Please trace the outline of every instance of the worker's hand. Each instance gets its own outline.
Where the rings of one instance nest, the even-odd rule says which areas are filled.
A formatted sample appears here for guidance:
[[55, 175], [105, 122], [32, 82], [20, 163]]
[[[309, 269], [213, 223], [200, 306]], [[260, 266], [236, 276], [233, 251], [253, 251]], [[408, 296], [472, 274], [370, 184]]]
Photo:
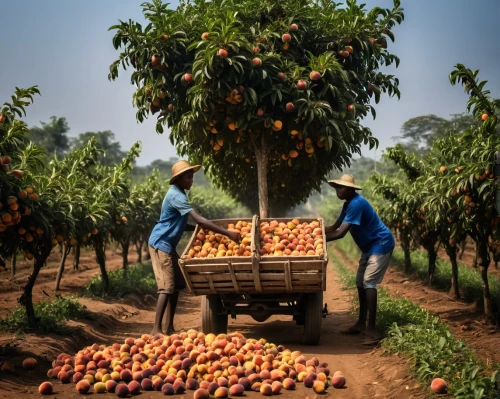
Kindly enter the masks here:
[[231, 240], [239, 244], [241, 241], [241, 237], [239, 233], [234, 232], [230, 232], [228, 236]]

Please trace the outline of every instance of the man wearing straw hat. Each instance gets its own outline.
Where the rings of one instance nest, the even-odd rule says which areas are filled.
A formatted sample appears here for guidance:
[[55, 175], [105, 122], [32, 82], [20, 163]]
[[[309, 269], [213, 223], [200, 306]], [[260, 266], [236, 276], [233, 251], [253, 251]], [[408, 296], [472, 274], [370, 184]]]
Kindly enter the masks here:
[[162, 334], [161, 322], [167, 309], [166, 332], [170, 336], [174, 331], [173, 321], [178, 299], [179, 291], [185, 288], [186, 284], [179, 267], [176, 247], [184, 231], [193, 231], [194, 227], [187, 224], [189, 215], [202, 227], [227, 236], [236, 243], [240, 241], [239, 234], [227, 230], [197, 214], [190, 205], [185, 191], [190, 189], [193, 183], [193, 175], [202, 167], [198, 165], [191, 166], [186, 160], [180, 160], [172, 166], [172, 176], [169, 182], [171, 186], [164, 199], [161, 211], [160, 219], [154, 227], [149, 239], [149, 248], [154, 272], [158, 287], [158, 295], [154, 326], [151, 335]]
[[[356, 192], [362, 188], [355, 184], [354, 176], [345, 173], [340, 179], [327, 181], [334, 188], [339, 199], [345, 201], [340, 215], [335, 224], [325, 229], [327, 242], [343, 238], [349, 231], [355, 242], [362, 252], [356, 277], [356, 283], [359, 300], [359, 319], [353, 326], [340, 332], [346, 334], [365, 334], [364, 346], [378, 343], [382, 337], [376, 329], [377, 292], [376, 288], [381, 282], [388, 266], [395, 244], [394, 239], [390, 231], [381, 220], [367, 200]], [[366, 323], [368, 314], [368, 326]]]

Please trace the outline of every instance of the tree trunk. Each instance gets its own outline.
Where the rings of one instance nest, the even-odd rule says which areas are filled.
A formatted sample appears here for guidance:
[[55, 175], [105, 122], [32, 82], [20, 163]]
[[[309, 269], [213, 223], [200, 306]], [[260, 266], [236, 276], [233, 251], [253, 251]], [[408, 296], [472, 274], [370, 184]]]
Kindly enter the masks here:
[[428, 252], [428, 278], [429, 276], [428, 284], [431, 285], [432, 283], [433, 277], [435, 272], [437, 255], [436, 251], [433, 245], [430, 245], [426, 248]]
[[488, 270], [490, 262], [490, 258], [488, 248], [487, 240], [479, 236], [479, 241], [476, 242], [477, 252], [477, 257], [479, 268], [480, 266], [483, 290], [484, 308], [484, 314], [490, 317], [493, 316], [493, 308], [492, 304], [488, 278]]
[[408, 237], [408, 230], [407, 232], [405, 228], [404, 230], [400, 231], [400, 238], [401, 246], [404, 252], [404, 257], [405, 273], [410, 273], [412, 268], [411, 260], [411, 256], [410, 243]]
[[260, 218], [263, 219], [268, 217], [269, 210], [268, 195], [268, 154], [265, 136], [265, 131], [261, 135], [261, 143], [260, 147], [256, 145], [255, 148], [255, 153], [257, 166], [258, 186], [259, 206], [259, 210]]
[[144, 243], [142, 239], [138, 239], [136, 243], [136, 247], [138, 256], [137, 259], [137, 263], [142, 263], [142, 251], [143, 245]]
[[34, 329], [37, 327], [37, 321], [36, 316], [34, 310], [32, 298], [32, 292], [35, 282], [40, 270], [44, 266], [45, 262], [51, 251], [51, 246], [49, 242], [46, 248], [42, 250], [35, 259], [33, 271], [29, 277], [28, 281], [25, 287], [22, 295], [19, 300], [19, 303], [26, 308], [27, 319], [29, 328]]
[[125, 271], [127, 269], [128, 261], [128, 255], [130, 242], [128, 240], [124, 240], [121, 244], [122, 248], [122, 267]]
[[96, 242], [94, 242], [94, 247], [96, 255], [96, 259], [101, 271], [101, 273], [104, 289], [104, 293], [107, 293], [109, 289], [109, 280], [106, 269], [106, 264], [105, 253], [104, 248], [105, 248], [104, 244], [100, 238], [96, 238]]
[[58, 291], [60, 286], [60, 282], [64, 271], [65, 263], [67, 256], [69, 253], [71, 249], [72, 248], [65, 243], [67, 242], [64, 242], [62, 246], [62, 256], [56, 279], [55, 287], [55, 291]]
[[458, 259], [461, 260], [462, 260], [465, 250], [466, 246], [466, 239], [465, 239], [461, 241], [460, 246], [461, 250], [460, 248], [460, 253]]
[[453, 245], [446, 244], [445, 249], [450, 260], [452, 273], [451, 282], [450, 295], [454, 295], [457, 300], [461, 298], [459, 289], [458, 280], [458, 275], [457, 252], [457, 248]]
[[78, 242], [75, 247], [75, 250], [73, 268], [74, 270], [78, 270], [79, 268], [79, 262], [81, 251], [81, 247], [79, 242]]
[[13, 255], [12, 253], [11, 264], [11, 275], [14, 276], [15, 276], [16, 272], [17, 256], [17, 250], [14, 250]]

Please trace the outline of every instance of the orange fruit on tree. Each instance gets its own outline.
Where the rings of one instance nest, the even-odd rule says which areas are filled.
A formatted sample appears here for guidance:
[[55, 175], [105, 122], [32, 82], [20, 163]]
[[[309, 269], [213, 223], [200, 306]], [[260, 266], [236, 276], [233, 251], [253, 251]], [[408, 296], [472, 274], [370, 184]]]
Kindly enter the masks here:
[[487, 113], [483, 113], [481, 117], [482, 121], [486, 121], [488, 119], [489, 115]]
[[447, 169], [446, 166], [442, 166], [439, 168], [440, 172], [444, 173], [445, 172], [446, 172]]

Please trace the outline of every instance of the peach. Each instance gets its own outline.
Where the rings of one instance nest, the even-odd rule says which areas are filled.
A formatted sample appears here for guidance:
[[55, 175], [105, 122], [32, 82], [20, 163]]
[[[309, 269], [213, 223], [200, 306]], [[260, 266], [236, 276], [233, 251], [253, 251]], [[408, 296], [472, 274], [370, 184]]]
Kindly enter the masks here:
[[216, 382], [211, 382], [209, 385], [208, 390], [211, 395], [213, 395], [215, 392], [219, 387], [218, 383]]
[[168, 395], [170, 396], [175, 394], [175, 390], [173, 385], [169, 383], [164, 383], [166, 384], [162, 385], [160, 389], [161, 391], [164, 395]]
[[127, 384], [121, 383], [122, 384], [118, 384], [115, 388], [115, 392], [118, 397], [128, 397], [130, 393], [129, 389]]
[[66, 371], [60, 371], [58, 374], [58, 379], [64, 384], [69, 383], [71, 379], [70, 378], [70, 377]]
[[185, 383], [181, 380], [177, 379], [179, 380], [174, 381], [173, 387], [176, 394], [181, 394], [185, 392], [186, 391], [186, 387]]
[[326, 389], [326, 386], [324, 381], [319, 380], [315, 380], [313, 383], [313, 389], [315, 393], [324, 393]]
[[208, 399], [210, 398], [210, 394], [208, 390], [207, 389], [199, 388], [194, 392], [193, 399]]
[[87, 380], [83, 379], [76, 383], [76, 390], [81, 394], [85, 394], [89, 391], [91, 386], [89, 382]]
[[117, 385], [117, 382], [113, 380], [107, 380], [105, 384], [106, 391], [110, 393], [114, 393]]
[[291, 378], [285, 378], [283, 381], [282, 385], [284, 389], [289, 390], [294, 390], [296, 387], [296, 385], [295, 381]]
[[152, 380], [153, 386], [153, 388], [157, 391], [161, 391], [164, 384], [164, 380], [162, 380], [162, 379], [158, 377]]
[[197, 379], [192, 378], [188, 378], [186, 381], [186, 388], [189, 390], [194, 390], [194, 391], [198, 389], [199, 387], [199, 383]]
[[335, 371], [333, 375], [334, 377], [337, 376], [343, 376], [343, 373], [340, 371]]
[[23, 368], [28, 370], [32, 370], [37, 364], [37, 363], [36, 359], [32, 358], [27, 358], [23, 360], [22, 365]]
[[131, 381], [133, 376], [131, 371], [128, 369], [123, 369], [120, 373], [120, 379], [125, 382], [127, 382], [127, 383]]
[[106, 384], [102, 382], [98, 382], [94, 384], [93, 389], [94, 387], [94, 392], [99, 393], [105, 393], [106, 391]]
[[228, 394], [229, 391], [227, 387], [220, 387], [216, 389], [213, 395], [214, 395], [215, 398], [227, 398]]
[[229, 395], [234, 396], [243, 396], [245, 391], [245, 387], [244, 386], [239, 384], [234, 384], [236, 385], [232, 385], [229, 389]]
[[271, 383], [272, 390], [272, 394], [274, 395], [278, 395], [280, 392], [282, 388], [282, 383], [279, 381], [273, 381], [272, 385]]
[[[129, 382], [128, 386], [130, 393], [130, 394], [135, 395], [139, 394], [141, 390], [141, 385], [138, 381], [132, 380], [133, 381]], [[95, 386], [94, 385], [94, 389], [97, 393], [98, 392], [95, 388]]]
[[53, 387], [51, 383], [49, 382], [43, 382], [39, 387], [39, 393], [43, 395], [51, 395], [53, 391]]
[[346, 381], [344, 376], [340, 375], [337, 375], [333, 377], [331, 381], [331, 385], [336, 388], [341, 388], [345, 385]]
[[148, 378], [143, 378], [141, 382], [141, 387], [144, 391], [148, 391], [153, 390], [153, 384], [152, 380]]
[[431, 383], [431, 390], [436, 393], [441, 394], [443, 394], [447, 392], [447, 385], [446, 381], [440, 378], [434, 378]]
[[261, 393], [262, 394], [266, 396], [270, 396], [273, 394], [273, 390], [271, 385], [266, 383], [262, 383], [259, 390]]

